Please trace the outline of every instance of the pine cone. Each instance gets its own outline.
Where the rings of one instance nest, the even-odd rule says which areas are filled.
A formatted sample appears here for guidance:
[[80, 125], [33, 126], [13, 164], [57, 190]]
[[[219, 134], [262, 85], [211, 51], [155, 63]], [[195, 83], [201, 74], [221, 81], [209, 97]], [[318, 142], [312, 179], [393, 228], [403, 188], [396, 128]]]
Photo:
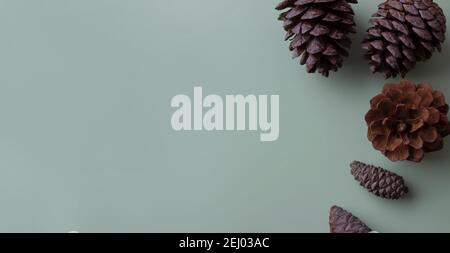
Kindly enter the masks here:
[[351, 46], [351, 41], [347, 35], [355, 32], [354, 13], [349, 3], [357, 3], [357, 0], [285, 0], [276, 7], [277, 10], [290, 9], [280, 15], [278, 19], [284, 22], [283, 26], [287, 33], [284, 40], [290, 40], [290, 50], [293, 51], [293, 59], [301, 56], [300, 65], [306, 64], [308, 73], [318, 72], [325, 76], [329, 76], [329, 71], [335, 71], [342, 66], [343, 58], [348, 56], [347, 49]]
[[337, 206], [333, 206], [330, 210], [329, 221], [330, 229], [330, 233], [368, 233], [372, 231], [369, 227], [356, 217], [349, 212]]
[[402, 80], [397, 84], [386, 84], [383, 89], [381, 94], [374, 97], [370, 102], [371, 108], [365, 116], [365, 120], [368, 126], [368, 138], [372, 143], [374, 148], [380, 151], [392, 161], [408, 160], [418, 162], [423, 159], [424, 153], [436, 151], [443, 148], [443, 138], [447, 136], [450, 132], [450, 123], [447, 116], [449, 108], [442, 92], [433, 90], [429, 84], [422, 84], [416, 85], [410, 81], [406, 80]]
[[388, 199], [398, 199], [404, 196], [408, 192], [408, 188], [405, 184], [404, 179], [400, 176], [394, 173], [388, 171], [380, 167], [376, 167], [372, 165], [368, 165], [357, 161], [355, 161], [350, 164], [351, 169], [351, 173], [357, 181], [359, 181], [361, 186], [365, 188], [370, 192], [380, 197]]
[[430, 58], [435, 50], [441, 51], [441, 43], [445, 41], [446, 23], [446, 18], [441, 8], [431, 0], [389, 0], [379, 5], [379, 9], [374, 15], [370, 22], [373, 26], [367, 30], [367, 34], [363, 41], [363, 48], [368, 50], [365, 57], [369, 62], [373, 73], [377, 72], [384, 73], [386, 78], [395, 77], [400, 74], [404, 77], [408, 71], [415, 67], [416, 62], [424, 61]]

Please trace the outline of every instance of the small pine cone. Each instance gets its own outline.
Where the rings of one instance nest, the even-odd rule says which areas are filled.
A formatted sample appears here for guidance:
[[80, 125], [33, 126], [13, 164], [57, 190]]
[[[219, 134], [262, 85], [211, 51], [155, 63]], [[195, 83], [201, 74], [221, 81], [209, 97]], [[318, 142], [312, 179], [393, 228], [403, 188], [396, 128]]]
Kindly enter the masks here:
[[355, 161], [350, 164], [351, 170], [351, 174], [354, 176], [355, 180], [359, 181], [361, 186], [365, 188], [370, 192], [376, 195], [376, 196], [388, 199], [398, 199], [404, 196], [408, 192], [408, 188], [405, 184], [404, 179], [400, 176], [394, 173], [388, 171], [380, 167], [376, 167], [372, 165], [368, 165], [357, 161]]
[[301, 56], [300, 65], [306, 64], [308, 73], [318, 72], [327, 77], [330, 71], [335, 71], [342, 66], [343, 58], [348, 56], [347, 49], [351, 46], [351, 41], [347, 34], [355, 32], [354, 13], [349, 3], [357, 3], [357, 0], [285, 0], [276, 7], [277, 10], [290, 9], [280, 14], [279, 19], [284, 22], [283, 26], [287, 33], [284, 40], [291, 40], [289, 49], [293, 52], [293, 59]]
[[333, 206], [330, 210], [329, 221], [330, 229], [330, 233], [370, 233], [372, 230], [365, 224], [351, 213], [338, 206]]
[[428, 84], [422, 84], [416, 85], [410, 81], [401, 79], [400, 83], [396, 83], [386, 84], [380, 94], [371, 99], [370, 104], [370, 109], [365, 116], [365, 120], [368, 126], [368, 138], [372, 143], [374, 148], [380, 151], [392, 161], [399, 161], [408, 160], [416, 162], [420, 162], [424, 157], [424, 153], [437, 151], [443, 148], [443, 140], [450, 132], [450, 123], [447, 116], [449, 109], [442, 92], [435, 90]]
[[377, 72], [384, 73], [386, 78], [395, 77], [399, 74], [404, 77], [408, 71], [414, 68], [417, 62], [424, 61], [430, 58], [435, 50], [441, 51], [441, 44], [445, 41], [446, 23], [446, 18], [441, 8], [431, 0], [388, 0], [378, 6], [379, 8], [370, 21], [373, 26], [367, 30], [367, 34], [363, 41], [363, 48], [367, 50], [365, 57], [369, 62], [371, 69], [373, 73]]

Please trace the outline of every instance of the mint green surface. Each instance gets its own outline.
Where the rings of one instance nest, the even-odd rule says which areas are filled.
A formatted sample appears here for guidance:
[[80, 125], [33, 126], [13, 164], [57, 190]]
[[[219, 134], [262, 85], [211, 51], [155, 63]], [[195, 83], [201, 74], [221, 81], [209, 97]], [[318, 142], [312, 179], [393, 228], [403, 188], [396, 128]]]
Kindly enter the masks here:
[[[378, 93], [385, 81], [381, 75], [372, 75], [362, 57], [360, 43], [370, 16], [381, 1], [363, 0], [355, 8], [358, 33], [354, 35], [351, 56], [340, 71], [329, 78], [308, 74], [291, 57], [275, 7], [277, 0], [128, 0], [0, 0], [0, 232], [66, 232], [70, 230], [85, 232], [328, 232], [328, 209], [334, 204], [342, 205], [379, 232], [450, 232], [450, 138], [444, 151], [427, 155], [421, 164], [406, 162], [392, 163], [372, 148], [366, 137], [366, 127], [363, 119], [370, 98]], [[280, 139], [272, 143], [261, 143], [257, 132], [174, 132], [169, 124], [173, 111], [169, 99], [178, 94], [192, 95], [194, 86], [203, 86], [204, 94], [280, 94]], [[360, 188], [350, 175], [348, 164], [356, 159], [386, 167], [404, 176], [411, 188], [411, 194], [402, 201], [390, 201], [377, 198]], [[416, 82], [427, 81], [450, 97], [450, 40], [444, 44], [444, 51], [411, 72], [407, 77]], [[440, 0], [439, 4], [450, 16], [450, 1]]]

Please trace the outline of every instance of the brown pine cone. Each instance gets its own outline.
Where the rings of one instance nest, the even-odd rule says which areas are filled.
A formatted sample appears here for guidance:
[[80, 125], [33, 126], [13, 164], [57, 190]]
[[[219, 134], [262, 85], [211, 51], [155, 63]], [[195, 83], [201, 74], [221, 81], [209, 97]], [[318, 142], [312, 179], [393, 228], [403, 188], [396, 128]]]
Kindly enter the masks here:
[[404, 196], [408, 192], [408, 188], [405, 184], [404, 179], [400, 176], [394, 173], [388, 171], [380, 167], [376, 167], [372, 165], [368, 165], [357, 161], [355, 161], [350, 164], [351, 169], [351, 173], [357, 181], [359, 181], [361, 186], [365, 188], [370, 192], [380, 197], [388, 199], [398, 199]]
[[355, 32], [354, 13], [349, 3], [357, 3], [357, 0], [285, 0], [276, 7], [277, 10], [289, 9], [279, 15], [279, 20], [283, 21], [283, 26], [287, 33], [284, 40], [291, 40], [290, 47], [294, 58], [301, 56], [300, 65], [306, 64], [308, 73], [318, 72], [328, 77], [330, 71], [335, 71], [342, 66], [343, 58], [348, 56], [347, 49], [351, 46], [351, 41], [347, 35]]
[[349, 212], [338, 206], [331, 207], [329, 217], [330, 233], [368, 233], [372, 231], [369, 227], [356, 217]]
[[406, 73], [415, 67], [416, 62], [424, 61], [430, 58], [435, 50], [441, 51], [441, 43], [445, 41], [446, 23], [446, 18], [441, 8], [431, 0], [388, 0], [378, 6], [379, 8], [370, 21], [373, 26], [367, 30], [367, 34], [363, 42], [363, 48], [368, 50], [365, 57], [369, 62], [373, 73], [377, 72], [384, 73], [386, 78], [395, 77], [400, 74], [404, 77]]
[[443, 148], [443, 138], [447, 136], [450, 132], [450, 123], [447, 116], [449, 108], [445, 100], [443, 93], [432, 89], [431, 85], [427, 84], [421, 84], [417, 85], [407, 80], [403, 80], [398, 83], [386, 84], [380, 94], [371, 99], [370, 104], [370, 109], [365, 116], [365, 120], [368, 126], [368, 138], [372, 143], [374, 148], [380, 151], [392, 161], [408, 160], [418, 162], [423, 159], [424, 153], [436, 151]]

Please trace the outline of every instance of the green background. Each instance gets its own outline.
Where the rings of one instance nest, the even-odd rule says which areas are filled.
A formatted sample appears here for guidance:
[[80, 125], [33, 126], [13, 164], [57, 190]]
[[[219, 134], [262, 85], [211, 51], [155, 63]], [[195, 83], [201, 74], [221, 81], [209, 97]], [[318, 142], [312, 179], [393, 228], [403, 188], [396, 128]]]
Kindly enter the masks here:
[[[381, 1], [363, 0], [355, 8], [358, 33], [354, 35], [351, 56], [340, 71], [329, 78], [308, 74], [291, 57], [275, 7], [276, 0], [120, 0], [0, 0], [0, 232], [65, 232], [72, 230], [93, 232], [328, 232], [328, 210], [332, 204], [342, 205], [379, 232], [450, 232], [450, 139], [443, 151], [427, 155], [421, 164], [406, 162], [392, 163], [372, 148], [366, 137], [366, 127], [363, 118], [370, 98], [378, 93], [385, 82], [381, 75], [372, 75], [362, 57], [360, 43], [370, 16]], [[192, 95], [194, 86], [203, 86], [204, 94], [280, 94], [280, 140], [270, 143], [261, 143], [257, 132], [174, 132], [169, 124], [173, 110], [170, 106], [170, 99], [177, 94]], [[406, 199], [398, 201], [383, 200], [367, 193], [350, 177], [348, 164], [355, 159], [386, 167], [404, 176], [412, 191]], [[447, 40], [442, 54], [436, 54], [428, 62], [419, 64], [407, 77], [416, 82], [427, 81], [450, 97], [450, 46]], [[450, 1], [439, 0], [441, 7], [450, 15]]]

